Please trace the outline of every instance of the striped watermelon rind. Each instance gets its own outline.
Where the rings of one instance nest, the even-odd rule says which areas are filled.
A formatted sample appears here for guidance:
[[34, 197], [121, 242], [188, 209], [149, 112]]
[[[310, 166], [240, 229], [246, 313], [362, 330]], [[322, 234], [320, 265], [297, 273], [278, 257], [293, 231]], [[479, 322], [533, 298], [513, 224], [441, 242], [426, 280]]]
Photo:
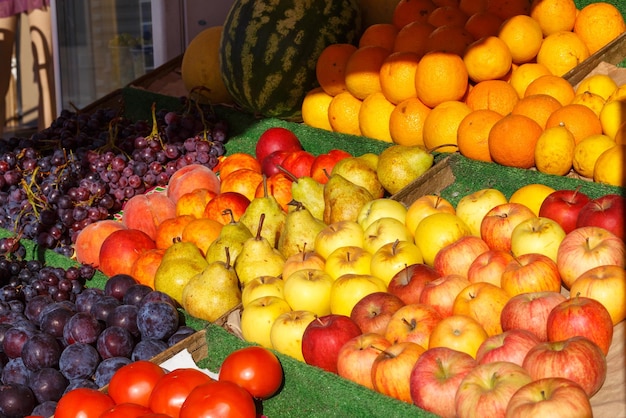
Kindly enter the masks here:
[[318, 86], [315, 74], [316, 60], [327, 45], [338, 43], [357, 43], [361, 33], [361, 14], [356, 0], [235, 0], [225, 21], [220, 46], [220, 71], [227, 89], [238, 105], [245, 111], [265, 117], [272, 117], [294, 121], [301, 121], [301, 105], [307, 92]]

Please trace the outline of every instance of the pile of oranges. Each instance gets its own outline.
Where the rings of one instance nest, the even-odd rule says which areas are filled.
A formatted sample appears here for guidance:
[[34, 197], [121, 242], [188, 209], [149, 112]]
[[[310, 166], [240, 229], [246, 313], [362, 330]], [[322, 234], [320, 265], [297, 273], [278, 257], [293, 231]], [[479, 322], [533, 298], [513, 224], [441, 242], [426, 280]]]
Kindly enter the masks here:
[[605, 2], [592, 3], [578, 10], [573, 0], [400, 0], [395, 7], [392, 22], [372, 24], [365, 29], [357, 45], [337, 44], [327, 46], [317, 61], [316, 73], [320, 87], [308, 92], [302, 107], [303, 123], [317, 128], [405, 145], [419, 145], [438, 152], [459, 152], [469, 158], [524, 169], [534, 168], [546, 174], [565, 175], [573, 171], [580, 176], [613, 185], [624, 186], [622, 163], [626, 145], [626, 85], [619, 87], [609, 75], [593, 75], [574, 87], [562, 76], [585, 59], [626, 31], [624, 19], [617, 7]]

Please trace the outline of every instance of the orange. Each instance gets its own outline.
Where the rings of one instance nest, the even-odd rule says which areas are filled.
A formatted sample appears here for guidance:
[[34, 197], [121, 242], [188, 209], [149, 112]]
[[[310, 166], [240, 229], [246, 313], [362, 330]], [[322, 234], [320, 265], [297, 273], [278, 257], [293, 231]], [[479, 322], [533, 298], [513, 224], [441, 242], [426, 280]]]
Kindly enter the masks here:
[[575, 96], [575, 91], [572, 85], [562, 77], [555, 75], [543, 75], [532, 81], [527, 87], [524, 94], [526, 96], [544, 93], [552, 96], [558, 100], [563, 105], [569, 104]]
[[458, 7], [459, 3], [459, 0], [432, 0], [436, 7], [451, 6]]
[[587, 47], [580, 37], [574, 32], [561, 31], [549, 35], [545, 37], [537, 54], [536, 61], [544, 65], [555, 75], [562, 76], [582, 62], [584, 60], [589, 57], [589, 51]]
[[493, 161], [489, 152], [488, 139], [490, 130], [496, 122], [500, 120], [503, 116], [497, 112], [487, 109], [480, 109], [473, 111], [464, 117], [459, 125], [457, 135], [457, 143], [459, 151], [462, 155], [468, 158], [480, 161], [491, 162]]
[[394, 11], [392, 23], [399, 29], [400, 29], [410, 22], [417, 21], [427, 22], [428, 17], [432, 11], [438, 7], [430, 0], [400, 0], [397, 5]]
[[574, 0], [533, 0], [530, 9], [530, 16], [538, 22], [545, 36], [562, 31], [570, 31], [573, 29], [577, 13], [577, 9]]
[[376, 92], [371, 94], [363, 100], [359, 114], [359, 124], [362, 135], [371, 138], [387, 142], [393, 142], [390, 133], [389, 124], [390, 116], [395, 107], [395, 105], [386, 99], [382, 92]]
[[329, 131], [333, 131], [329, 122], [328, 115], [328, 107], [333, 97], [325, 92], [321, 87], [317, 87], [308, 92], [304, 97], [301, 109], [303, 122], [307, 125], [312, 127]]
[[477, 13], [481, 12], [486, 11], [488, 2], [488, 0], [460, 0], [458, 6], [466, 15], [471, 16]]
[[426, 21], [436, 27], [447, 25], [463, 26], [467, 20], [469, 16], [459, 8], [454, 6], [440, 6], [433, 10]]
[[552, 96], [545, 94], [534, 94], [522, 98], [516, 103], [511, 112], [513, 114], [517, 114], [526, 116], [534, 120], [545, 130], [546, 123], [551, 114], [562, 106], [558, 100]]
[[626, 30], [626, 26], [624, 18], [618, 9], [613, 5], [606, 2], [594, 2], [582, 8], [576, 18], [574, 25], [573, 30], [582, 40], [587, 46], [591, 54], [596, 52], [614, 39]]
[[481, 11], [470, 16], [466, 22], [464, 27], [476, 40], [487, 36], [496, 36], [503, 21], [496, 15], [487, 11]]
[[546, 129], [557, 126], [563, 126], [569, 130], [574, 137], [576, 143], [591, 135], [602, 134], [602, 128], [599, 117], [588, 107], [580, 104], [574, 104], [570, 103], [556, 110], [551, 114], [546, 123]]
[[616, 133], [615, 132], [614, 141], [618, 144], [622, 144], [626, 145], [626, 122], [622, 122], [624, 123], [621, 123]]
[[400, 102], [391, 113], [389, 123], [390, 134], [394, 143], [407, 146], [419, 145], [424, 146], [423, 133], [424, 121], [432, 109], [421, 102], [418, 98], [414, 97]]
[[417, 96], [423, 103], [432, 108], [443, 102], [451, 100], [461, 100], [464, 96], [468, 87], [468, 76], [466, 68], [461, 57], [455, 54], [442, 52], [432, 52], [423, 56], [417, 68], [415, 79], [415, 84]]
[[215, 220], [207, 218], [198, 218], [188, 223], [183, 229], [181, 237], [182, 242], [190, 242], [195, 244], [203, 254], [205, 254], [210, 244], [218, 237], [223, 226], [224, 225]]
[[431, 52], [436, 51], [453, 53], [457, 55], [462, 56], [467, 47], [476, 39], [462, 26], [452, 25], [445, 25], [436, 28], [429, 34], [426, 43], [426, 52]]
[[524, 97], [525, 91], [528, 85], [538, 77], [544, 75], [551, 75], [550, 70], [542, 64], [532, 63], [524, 63], [513, 69], [509, 82], [515, 89], [520, 97]]
[[429, 35], [435, 28], [435, 27], [426, 22], [419, 21], [415, 21], [406, 25], [401, 29], [399, 31], [396, 37], [394, 45], [394, 52], [408, 51], [416, 53], [421, 58], [426, 52], [426, 41]]
[[380, 46], [392, 51], [398, 31], [397, 27], [390, 23], [377, 23], [365, 28], [359, 40], [358, 46], [359, 48], [370, 45]]
[[429, 150], [437, 152], [453, 152], [457, 151], [457, 138], [458, 128], [463, 118], [473, 111], [464, 103], [460, 101], [446, 101], [433, 108], [424, 121], [423, 138], [425, 147]]
[[501, 78], [505, 76], [511, 68], [512, 62], [512, 55], [507, 45], [499, 38], [495, 36], [488, 36], [472, 43], [467, 49], [463, 58], [470, 79], [477, 83], [481, 81]]
[[358, 116], [362, 102], [347, 91], [334, 96], [329, 105], [328, 112], [329, 123], [334, 131], [340, 133], [359, 136], [361, 133], [359, 125]]
[[489, 151], [493, 161], [505, 166], [525, 169], [529, 169], [535, 165], [535, 161], [534, 156], [536, 143], [543, 130], [535, 121], [526, 116], [514, 114], [509, 114], [495, 123], [489, 133], [488, 142]]
[[399, 0], [358, 0], [358, 5], [360, 6], [362, 21], [362, 27], [364, 28], [373, 24], [391, 22], [393, 17], [394, 11]]
[[390, 102], [397, 104], [404, 100], [412, 97], [416, 97], [415, 82], [415, 75], [420, 58], [418, 55], [412, 52], [396, 52], [389, 55], [383, 63], [380, 70], [380, 77], [381, 91]]
[[485, 109], [493, 110], [503, 116], [511, 112], [516, 103], [520, 100], [516, 91], [508, 82], [501, 80], [486, 80], [478, 83], [468, 92], [465, 102], [472, 110]]
[[525, 15], [518, 15], [510, 18], [503, 22], [498, 33], [498, 37], [503, 40], [509, 48], [511, 52], [513, 62], [519, 64], [525, 63], [533, 60], [541, 48], [543, 40], [543, 35], [539, 24], [532, 17]]
[[321, 87], [329, 94], [333, 96], [346, 90], [345, 79], [345, 75], [346, 65], [349, 58], [357, 49], [355, 45], [344, 43], [328, 45], [321, 53], [316, 62], [316, 78]]
[[390, 53], [388, 49], [378, 46], [371, 46], [359, 48], [351, 55], [347, 62], [345, 72], [345, 77], [346, 89], [356, 97], [362, 100], [372, 93], [381, 91], [379, 72], [384, 61]]
[[502, 19], [505, 20], [517, 15], [528, 15], [530, 11], [530, 0], [488, 0], [486, 10], [490, 12], [495, 14]]

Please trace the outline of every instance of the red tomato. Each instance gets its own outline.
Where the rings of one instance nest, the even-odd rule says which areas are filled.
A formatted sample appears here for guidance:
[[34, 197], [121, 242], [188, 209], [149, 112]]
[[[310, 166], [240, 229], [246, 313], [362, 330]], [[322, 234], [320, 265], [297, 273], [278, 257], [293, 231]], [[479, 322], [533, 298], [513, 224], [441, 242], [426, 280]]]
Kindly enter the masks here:
[[99, 418], [137, 418], [153, 412], [146, 406], [141, 405], [132, 403], [120, 403], [101, 414]]
[[179, 418], [256, 418], [256, 408], [254, 400], [247, 390], [234, 383], [227, 381], [212, 381], [212, 382], [197, 386], [189, 395], [183, 404], [180, 410]]
[[63, 395], [57, 404], [54, 416], [56, 418], [74, 418], [78, 417], [85, 418], [99, 418], [101, 414], [113, 407], [115, 403], [112, 398], [108, 395], [95, 389], [85, 388], [78, 388], [70, 391]]
[[257, 346], [250, 346], [233, 352], [227, 356], [220, 369], [219, 380], [233, 382], [247, 390], [254, 398], [261, 399], [266, 399], [274, 395], [280, 388], [283, 381], [283, 370], [279, 360], [270, 350]]
[[197, 369], [189, 368], [181, 368], [168, 373], [161, 377], [153, 389], [149, 402], [149, 407], [153, 412], [167, 414], [173, 417], [178, 417], [181, 406], [189, 394], [196, 386], [213, 381], [208, 375]]
[[109, 396], [118, 404], [127, 403], [132, 403], [148, 407], [150, 395], [154, 387], [160, 378], [167, 373], [158, 365], [146, 360], [141, 360], [133, 362], [122, 367], [116, 371], [109, 382], [108, 391]]

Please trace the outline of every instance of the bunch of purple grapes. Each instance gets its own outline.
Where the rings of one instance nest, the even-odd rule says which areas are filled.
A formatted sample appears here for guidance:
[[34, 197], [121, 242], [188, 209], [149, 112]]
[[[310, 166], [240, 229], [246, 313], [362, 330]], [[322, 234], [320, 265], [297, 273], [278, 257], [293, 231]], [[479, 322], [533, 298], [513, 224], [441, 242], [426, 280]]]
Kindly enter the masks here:
[[86, 283], [93, 277], [94, 269], [89, 266], [76, 265], [66, 269], [46, 266], [37, 261], [24, 261], [5, 254], [0, 260], [0, 416], [53, 415], [57, 402], [65, 392], [78, 387], [98, 388], [106, 385], [118, 368], [135, 360], [150, 359], [194, 332], [186, 323], [175, 302], [168, 295], [136, 282], [130, 275], [113, 275], [106, 283], [104, 289], [86, 287]]
[[132, 121], [119, 115], [113, 109], [99, 109], [90, 114], [74, 113], [66, 110], [46, 129], [27, 138], [15, 137], [0, 143], [0, 228], [14, 232], [22, 238], [31, 239], [45, 249], [51, 249], [69, 258], [73, 255], [73, 244], [81, 230], [93, 222], [111, 217], [120, 210], [128, 199], [158, 186], [165, 187], [173, 173], [187, 164], [201, 164], [211, 168], [217, 165], [219, 156], [224, 155], [228, 132], [228, 124], [217, 117], [210, 106], [197, 104], [186, 98], [181, 98], [183, 111], [154, 110], [152, 123], [146, 120]]

